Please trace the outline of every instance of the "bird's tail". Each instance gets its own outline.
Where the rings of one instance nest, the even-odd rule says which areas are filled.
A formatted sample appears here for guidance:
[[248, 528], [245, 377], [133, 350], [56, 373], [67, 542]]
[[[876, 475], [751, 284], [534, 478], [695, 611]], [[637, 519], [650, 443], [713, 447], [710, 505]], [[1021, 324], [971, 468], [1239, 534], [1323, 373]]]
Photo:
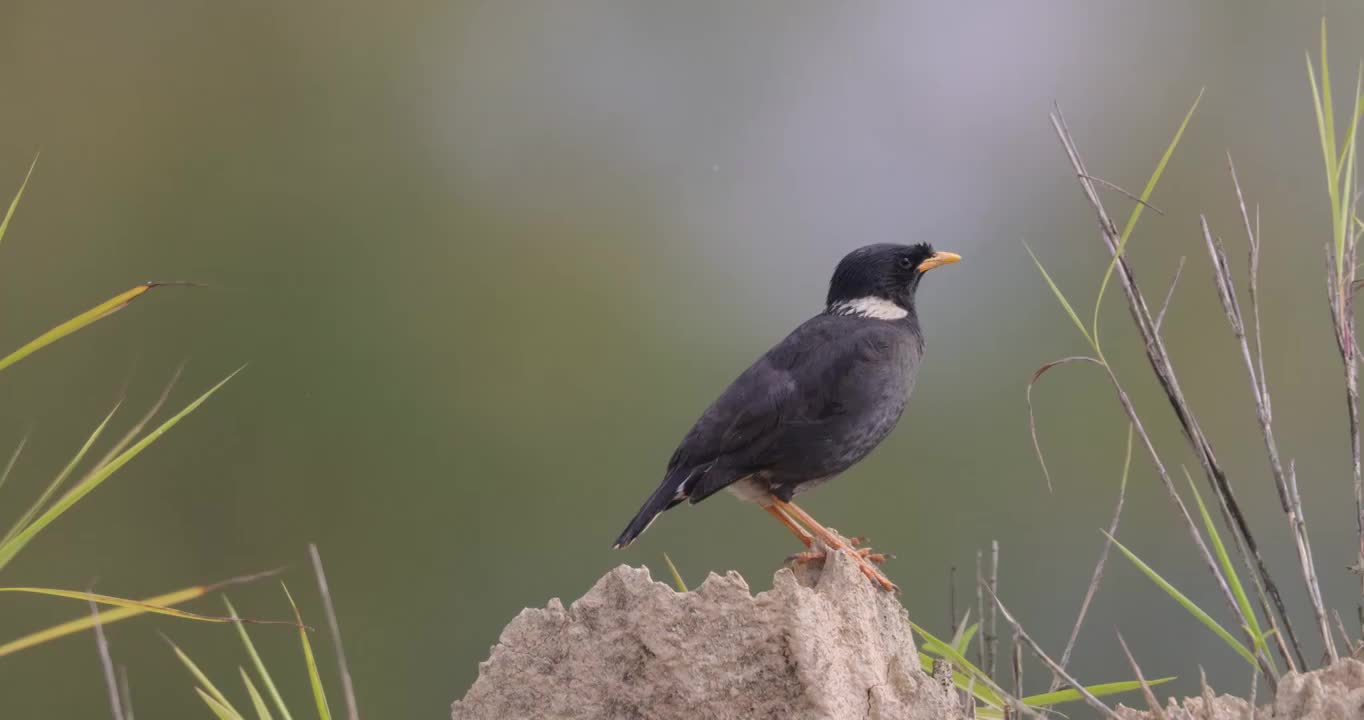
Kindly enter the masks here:
[[687, 498], [685, 492], [680, 489], [689, 473], [683, 472], [680, 478], [670, 474], [649, 497], [612, 546], [617, 549], [625, 548], [647, 529], [657, 516]]

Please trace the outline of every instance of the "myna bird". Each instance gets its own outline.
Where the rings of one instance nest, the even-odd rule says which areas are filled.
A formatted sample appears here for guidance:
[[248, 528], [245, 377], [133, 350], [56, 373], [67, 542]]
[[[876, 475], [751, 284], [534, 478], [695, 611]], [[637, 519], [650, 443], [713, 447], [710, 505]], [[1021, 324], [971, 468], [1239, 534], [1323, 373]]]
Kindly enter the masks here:
[[924, 345], [914, 298], [921, 279], [928, 270], [961, 260], [955, 253], [934, 251], [930, 245], [876, 244], [857, 249], [842, 259], [833, 274], [824, 311], [805, 322], [743, 372], [705, 411], [672, 455], [664, 479], [617, 539], [615, 548], [627, 547], [660, 513], [688, 499], [693, 505], [723, 488], [763, 507], [810, 548], [817, 536], [828, 549], [852, 549], [866, 575], [886, 590], [897, 589], [871, 562], [884, 558], [822, 526], [790, 500], [836, 476], [866, 456], [894, 429], [912, 392]]

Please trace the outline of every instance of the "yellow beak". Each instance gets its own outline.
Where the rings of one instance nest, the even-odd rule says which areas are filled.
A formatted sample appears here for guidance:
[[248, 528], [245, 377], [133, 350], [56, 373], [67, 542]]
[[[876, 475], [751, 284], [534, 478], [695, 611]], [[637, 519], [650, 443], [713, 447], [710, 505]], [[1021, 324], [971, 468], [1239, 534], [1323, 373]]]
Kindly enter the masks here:
[[922, 262], [917, 269], [920, 273], [943, 265], [955, 263], [961, 260], [961, 256], [957, 254], [949, 252], [936, 252], [935, 254]]

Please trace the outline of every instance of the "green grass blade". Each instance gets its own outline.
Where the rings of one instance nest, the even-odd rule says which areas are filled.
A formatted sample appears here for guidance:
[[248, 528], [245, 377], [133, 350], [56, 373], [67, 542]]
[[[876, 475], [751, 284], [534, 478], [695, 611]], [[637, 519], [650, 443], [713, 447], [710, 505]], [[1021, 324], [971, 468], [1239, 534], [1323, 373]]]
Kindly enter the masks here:
[[1088, 331], [1060, 289], [1056, 284], [1028, 245], [1024, 243], [1025, 248], [1055, 296], [1091, 347], [1098, 351], [1096, 344]]
[[240, 715], [235, 712], [229, 707], [225, 706], [201, 688], [196, 687], [195, 690], [199, 696], [215, 715], [220, 720], [244, 720]]
[[261, 695], [243, 667], [238, 667], [241, 677], [250, 697], [257, 716], [258, 720], [273, 720], [272, 716]]
[[0, 475], [0, 487], [3, 487], [8, 479], [28, 441], [29, 437], [27, 431], [13, 452]]
[[970, 642], [974, 637], [978, 629], [979, 623], [973, 623], [963, 631], [958, 639], [954, 644], [954, 649], [960, 654], [964, 655], [970, 646]]
[[159, 284], [155, 283], [147, 283], [130, 289], [54, 327], [8, 355], [0, 359], [0, 370], [4, 370], [37, 351], [69, 335], [113, 314]]
[[240, 714], [190, 657], [185, 653], [173, 642], [167, 638], [166, 642], [170, 645], [176, 656], [208, 695], [220, 705], [231, 713], [231, 717], [239, 718]]
[[1140, 196], [1141, 202], [1136, 203], [1121, 234], [1117, 248], [1103, 276], [1095, 304], [1092, 331], [1094, 337], [1098, 337], [1098, 323], [1101, 306], [1105, 293], [1115, 267], [1122, 256], [1133, 231], [1177, 146], [1201, 100], [1205, 90], [1201, 90], [1181, 122], [1155, 169], [1149, 178]]
[[663, 556], [673, 578], [675, 585], [679, 592], [685, 593], [688, 592], [688, 588], [675, 565], [668, 555], [664, 552]]
[[1258, 619], [1212, 518], [1188, 471], [1184, 468], [1184, 474], [1193, 494], [1206, 530], [1213, 545], [1216, 555], [1229, 584], [1238, 607], [1249, 624], [1252, 637], [1256, 639], [1256, 652], [1268, 659], [1269, 653], [1263, 643], [1263, 634]]
[[969, 661], [957, 650], [914, 623], [910, 621], [912, 629], [921, 636], [920, 648], [925, 652], [942, 657], [952, 662], [955, 668], [975, 678], [976, 690], [986, 692], [992, 705], [1002, 708], [1004, 703], [998, 693], [998, 687], [989, 676]]
[[[1067, 689], [1054, 692], [1030, 696], [1021, 699], [1025, 704], [1038, 707], [1045, 707], [1084, 699], [1077, 690]], [[1085, 686], [1085, 690], [1096, 697], [1101, 697], [1140, 689], [1142, 685], [1141, 681], [1124, 681]], [[1173, 681], [1175, 677], [1166, 677], [1146, 682], [1147, 686], [1154, 686]]]
[[1336, 148], [1335, 144], [1334, 111], [1329, 66], [1326, 20], [1323, 16], [1321, 24], [1321, 51], [1322, 107], [1325, 117], [1324, 129], [1329, 142], [1329, 151], [1334, 158]]
[[13, 198], [4, 217], [0, 222], [0, 241], [4, 237], [12, 218], [15, 213], [21, 198], [35, 168], [39, 157], [36, 153], [34, 158], [31, 162], [30, 166], [19, 189]]
[[1253, 666], [1256, 664], [1255, 656], [1240, 642], [1190, 599], [1174, 587], [1131, 551], [1105, 531], [1102, 531], [1119, 550], [1142, 572], [1192, 615], [1225, 641], [1228, 646]]
[[304, 626], [298, 609], [286, 585], [284, 591], [293, 610], [299, 626], [300, 639], [310, 680], [320, 720], [331, 720], [331, 715], [324, 688], [318, 670], [314, 654]]
[[245, 368], [239, 368], [211, 388], [98, 470], [74, 486], [71, 490], [8, 542], [0, 543], [0, 568], [6, 566], [28, 542], [76, 503], [158, 439], [166, 432], [195, 410], [225, 384]]
[[[243, 623], [237, 622], [236, 627], [248, 654], [257, 672], [283, 720], [293, 720], [278, 689], [249, 636]], [[225, 595], [224, 600], [231, 618], [237, 620], [239, 616]]]
[[65, 482], [103, 432], [120, 407], [121, 401], [111, 410], [97, 427], [88, 437], [76, 454], [64, 467], [38, 498], [16, 521], [0, 540], [0, 547], [13, 539], [23, 528], [27, 526]]

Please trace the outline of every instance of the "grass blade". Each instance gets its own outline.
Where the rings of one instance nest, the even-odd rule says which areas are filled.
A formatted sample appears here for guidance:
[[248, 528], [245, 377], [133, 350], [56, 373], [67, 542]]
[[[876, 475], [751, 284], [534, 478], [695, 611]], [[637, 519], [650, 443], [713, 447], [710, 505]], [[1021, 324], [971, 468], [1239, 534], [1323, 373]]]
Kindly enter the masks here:
[[988, 675], [971, 663], [957, 650], [914, 623], [910, 621], [911, 628], [923, 638], [921, 649], [925, 652], [942, 657], [952, 662], [955, 668], [975, 679], [977, 698], [982, 696], [978, 693], [985, 692], [988, 703], [996, 707], [1003, 708], [1003, 703], [1001, 690]]
[[[277, 571], [236, 577], [208, 585], [194, 586], [137, 601], [140, 605], [118, 607], [114, 609], [102, 611], [97, 618], [100, 624], [106, 626], [112, 623], [151, 612], [145, 606], [169, 607], [193, 600], [228, 586], [247, 583], [273, 574]], [[78, 618], [16, 639], [0, 646], [0, 658], [32, 647], [93, 628], [96, 618], [86, 615]], [[234, 614], [232, 620], [237, 620]]]
[[[1034, 706], [1045, 707], [1080, 700], [1083, 696], [1075, 689], [1066, 689], [1022, 698], [1023, 703]], [[1123, 681], [1116, 682], [1085, 686], [1086, 691], [1095, 696], [1099, 697], [1142, 689], [1142, 681]], [[1175, 677], [1167, 677], [1146, 682], [1149, 687], [1172, 681]]]
[[1127, 243], [1133, 231], [1179, 142], [1202, 98], [1205, 90], [1201, 90], [1184, 117], [1152, 174], [1149, 178], [1140, 196], [1140, 200], [1133, 209], [1119, 239], [1117, 247], [1103, 276], [1095, 304], [1092, 331], [1093, 337], [1098, 338], [1098, 322], [1102, 301], [1113, 272], [1124, 252]]
[[[92, 628], [95, 623], [95, 617], [87, 615], [81, 618], [57, 625], [47, 629], [21, 637], [0, 646], [0, 658], [32, 647]], [[202, 596], [208, 589], [204, 586], [197, 586], [145, 599], [139, 602], [146, 605], [161, 606], [169, 606], [185, 602]], [[99, 623], [106, 626], [111, 623], [149, 612], [141, 607], [125, 607], [99, 612], [98, 619]]]
[[0, 370], [4, 370], [37, 351], [71, 334], [113, 314], [153, 288], [171, 283], [161, 283], [149, 282], [132, 288], [86, 311], [81, 313], [49, 330], [0, 360]]
[[1265, 636], [1260, 627], [1258, 619], [1236, 571], [1233, 563], [1227, 552], [1216, 526], [1188, 471], [1184, 469], [1186, 479], [1190, 486], [1206, 530], [1213, 545], [1217, 558], [1242, 614], [1250, 625], [1251, 634], [1255, 641], [1257, 654], [1262, 653], [1273, 670], [1273, 664], [1264, 641]]
[[38, 498], [16, 521], [0, 540], [0, 545], [7, 543], [33, 520], [79, 464], [91, 447], [98, 439], [120, 407], [121, 402], [116, 404], [94, 431], [90, 434], [85, 442], [75, 455], [64, 467]]
[[74, 486], [67, 494], [10, 540], [0, 544], [0, 569], [8, 564], [19, 551], [41, 531], [87, 494], [158, 439], [167, 431], [196, 409], [244, 368], [239, 368], [204, 393], [184, 408], [98, 470]]
[[299, 633], [309, 677], [318, 711], [320, 720], [331, 720], [331, 715], [325, 692], [318, 670], [315, 657], [298, 609], [286, 586], [282, 584], [286, 595], [293, 610], [299, 626]]
[[239, 620], [229, 617], [203, 615], [143, 601], [127, 599], [87, 592], [51, 588], [29, 587], [0, 587], [0, 593], [11, 592], [34, 594], [95, 602], [102, 605], [107, 605], [201, 622], [220, 623], [248, 622], [255, 624], [271, 624], [294, 625], [292, 621], [250, 620]]
[[196, 663], [173, 642], [166, 637], [166, 641], [170, 646], [179, 660], [188, 670], [208, 695], [231, 714], [232, 718], [240, 718], [240, 714], [201, 670]]
[[3, 487], [10, 475], [29, 439], [29, 434], [26, 432], [13, 452], [0, 475], [0, 487]]
[[241, 677], [250, 697], [258, 718], [258, 720], [273, 720], [273, 719], [262, 697], [247, 673], [244, 668], [238, 667]]
[[678, 591], [684, 593], [688, 592], [688, 588], [675, 565], [668, 555], [664, 552], [663, 556], [671, 574]]
[[1238, 654], [1253, 666], [1256, 664], [1255, 656], [1241, 643], [1189, 598], [1175, 588], [1135, 554], [1106, 532], [1103, 532], [1113, 544], [1142, 572], [1192, 615], [1221, 638]]
[[222, 704], [210, 695], [200, 688], [196, 687], [195, 691], [215, 715], [220, 720], [244, 720], [241, 716]]
[[954, 644], [954, 649], [960, 654], [964, 655], [971, 645], [969, 645], [979, 628], [979, 623], [973, 623], [962, 631], [959, 638]]
[[1091, 347], [1097, 352], [1098, 348], [1090, 334], [1060, 289], [1056, 284], [1028, 245], [1024, 243], [1025, 248], [1055, 296]]
[[13, 198], [4, 217], [0, 222], [0, 241], [4, 237], [13, 216], [34, 170], [39, 157], [36, 153], [34, 158], [31, 162], [30, 166], [20, 187]]
[[[249, 636], [243, 623], [236, 622], [238, 632], [257, 672], [283, 720], [293, 720], [273, 680]], [[224, 600], [231, 618], [238, 620], [238, 614], [225, 595]]]

